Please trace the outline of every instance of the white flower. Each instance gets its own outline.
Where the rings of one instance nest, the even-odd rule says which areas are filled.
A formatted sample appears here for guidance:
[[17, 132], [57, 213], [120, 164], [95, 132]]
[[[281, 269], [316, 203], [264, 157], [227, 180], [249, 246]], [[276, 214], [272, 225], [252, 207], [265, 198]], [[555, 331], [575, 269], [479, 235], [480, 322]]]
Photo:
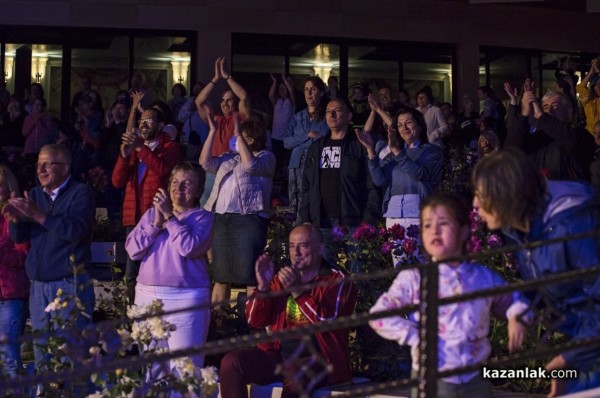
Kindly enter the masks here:
[[89, 348], [89, 352], [91, 356], [99, 356], [101, 352], [101, 348], [97, 346], [93, 346]]
[[50, 312], [56, 311], [62, 308], [62, 304], [60, 298], [57, 297], [50, 303], [48, 305], [45, 309], [45, 312], [49, 313]]
[[94, 394], [90, 394], [85, 398], [102, 398], [103, 396], [101, 392], [100, 391], [96, 391]]
[[217, 370], [215, 367], [206, 367], [200, 369], [201, 375], [204, 384], [211, 386], [209, 385], [217, 385], [219, 381], [219, 378]]
[[183, 378], [189, 377], [193, 377], [197, 373], [197, 369], [194, 364], [189, 357], [183, 357], [177, 358], [174, 362], [174, 366], [178, 374]]

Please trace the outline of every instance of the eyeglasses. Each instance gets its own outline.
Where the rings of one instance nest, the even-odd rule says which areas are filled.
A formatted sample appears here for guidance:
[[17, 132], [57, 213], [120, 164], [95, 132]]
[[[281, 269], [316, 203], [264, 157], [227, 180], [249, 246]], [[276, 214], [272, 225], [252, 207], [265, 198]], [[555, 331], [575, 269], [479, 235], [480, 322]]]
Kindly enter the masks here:
[[144, 123], [148, 124], [149, 125], [154, 123], [155, 121], [156, 120], [149, 118], [145, 118], [147, 119], [140, 119], [139, 122], [140, 125]]
[[49, 166], [63, 165], [67, 164], [63, 162], [58, 162], [54, 161], [56, 162], [50, 162], [36, 163], [36, 168], [39, 169], [47, 169], [51, 167]]

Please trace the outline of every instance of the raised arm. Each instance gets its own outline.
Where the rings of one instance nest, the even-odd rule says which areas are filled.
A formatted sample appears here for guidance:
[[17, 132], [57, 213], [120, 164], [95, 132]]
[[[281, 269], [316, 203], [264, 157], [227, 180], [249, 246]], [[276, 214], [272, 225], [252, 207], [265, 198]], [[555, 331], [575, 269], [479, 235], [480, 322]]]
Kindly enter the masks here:
[[134, 92], [131, 94], [132, 100], [132, 104], [128, 118], [126, 132], [133, 132], [136, 127], [136, 113], [140, 104], [144, 97], [146, 93], [139, 91], [141, 92]]
[[[393, 120], [392, 116], [391, 116], [382, 108], [381, 107], [379, 103], [372, 94], [369, 94], [368, 99], [369, 104], [372, 110], [376, 110], [374, 111], [381, 117], [383, 121], [386, 126], [392, 126]], [[366, 130], [366, 125], [365, 128]]]
[[283, 68], [282, 73], [282, 79], [285, 86], [288, 92], [289, 99], [293, 106], [294, 109], [296, 105], [296, 100], [295, 91], [293, 86], [290, 82], [285, 75], [285, 71]]
[[591, 61], [591, 66], [589, 71], [586, 75], [582, 80], [580, 84], [584, 87], [588, 88], [587, 87], [590, 81], [593, 77], [599, 73], [600, 67], [600, 62], [597, 57]]
[[220, 63], [225, 58], [220, 57], [215, 60], [214, 70], [215, 68], [215, 73], [213, 77], [204, 87], [200, 92], [196, 98], [195, 103], [198, 110], [200, 116], [205, 123], [208, 123], [208, 117], [206, 113], [206, 108], [202, 105], [205, 105], [214, 87], [221, 77], [220, 66], [219, 68]]
[[204, 144], [201, 151], [199, 159], [199, 163], [205, 170], [212, 171], [210, 165], [213, 159], [212, 152], [213, 142], [215, 137], [216, 131], [216, 126], [210, 106], [207, 104], [203, 104], [201, 107], [204, 111], [209, 126], [209, 130], [208, 135]]
[[244, 120], [248, 120], [252, 113], [252, 109], [250, 99], [246, 91], [239, 83], [235, 81], [231, 75], [226, 72], [224, 66], [224, 62], [225, 58], [222, 57], [220, 63], [219, 62], [220, 68], [221, 77], [225, 79], [232, 91], [237, 97], [239, 101], [238, 109]]
[[276, 93], [277, 87], [277, 81], [273, 74], [270, 74], [271, 80], [272, 78], [272, 83], [270, 87], [268, 95], [271, 103], [274, 106], [276, 104], [277, 98], [277, 91]]
[[237, 149], [241, 159], [241, 163], [244, 168], [249, 168], [252, 166], [253, 158], [254, 158], [253, 154], [249, 148], [245, 138], [243, 136], [240, 131], [240, 121], [238, 118], [234, 118], [234, 135], [237, 141]]

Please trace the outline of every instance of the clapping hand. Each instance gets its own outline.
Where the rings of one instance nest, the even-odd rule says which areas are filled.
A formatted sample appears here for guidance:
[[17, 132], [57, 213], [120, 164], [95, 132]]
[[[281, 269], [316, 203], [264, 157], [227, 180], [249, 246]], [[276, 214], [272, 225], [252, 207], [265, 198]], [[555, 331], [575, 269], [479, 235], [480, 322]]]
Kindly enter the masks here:
[[358, 128], [355, 128], [354, 130], [360, 143], [368, 150], [373, 149], [374, 145], [373, 139], [370, 134], [366, 131]]
[[215, 73], [213, 79], [212, 78], [213, 83], [217, 81], [224, 76], [221, 75], [221, 66], [224, 60], [224, 57], [217, 57], [215, 61]]
[[263, 254], [256, 260], [255, 267], [255, 273], [257, 281], [257, 286], [259, 290], [263, 291], [267, 290], [270, 284], [274, 277], [275, 273], [275, 266], [267, 254]]
[[164, 188], [159, 188], [153, 199], [153, 205], [155, 210], [154, 227], [162, 227], [164, 223], [167, 219], [173, 215], [172, 204], [167, 192]]
[[11, 221], [17, 221], [21, 218], [28, 218], [41, 224], [41, 222], [45, 215], [42, 211], [40, 211], [31, 198], [29, 198], [27, 190], [24, 193], [24, 197], [17, 197], [9, 199], [8, 204], [3, 207], [3, 214], [6, 214]]
[[369, 93], [367, 98], [369, 106], [372, 111], [379, 112], [381, 108], [379, 102], [372, 93]]
[[[289, 289], [301, 285], [302, 281], [300, 272], [292, 266], [287, 266], [281, 268], [277, 274], [277, 276], [281, 283], [284, 288]], [[299, 296], [299, 291], [292, 291], [291, 295], [295, 298]]]
[[220, 69], [220, 73], [222, 78], [227, 79], [229, 76], [224, 67], [225, 57], [220, 57], [219, 65]]
[[516, 87], [514, 89], [508, 82], [504, 82], [504, 89], [505, 91], [508, 95], [510, 99], [510, 104], [513, 105], [518, 105], [518, 91]]

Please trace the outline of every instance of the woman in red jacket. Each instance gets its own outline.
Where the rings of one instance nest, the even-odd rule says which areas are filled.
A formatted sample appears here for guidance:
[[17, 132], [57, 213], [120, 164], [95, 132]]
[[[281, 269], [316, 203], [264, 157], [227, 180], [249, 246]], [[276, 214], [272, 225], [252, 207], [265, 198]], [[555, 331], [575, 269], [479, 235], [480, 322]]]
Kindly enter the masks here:
[[[29, 295], [29, 280], [26, 275], [24, 265], [28, 250], [28, 245], [15, 243], [10, 239], [8, 228], [9, 220], [0, 215], [0, 331], [5, 334], [7, 338], [6, 343], [0, 343], [0, 355], [3, 365], [0, 370], [11, 378], [16, 378], [18, 374], [17, 370], [21, 367], [20, 344], [17, 340], [23, 332], [26, 300]], [[6, 165], [0, 165], [0, 207], [3, 207], [9, 198], [19, 195], [19, 191], [17, 181], [14, 175]]]

